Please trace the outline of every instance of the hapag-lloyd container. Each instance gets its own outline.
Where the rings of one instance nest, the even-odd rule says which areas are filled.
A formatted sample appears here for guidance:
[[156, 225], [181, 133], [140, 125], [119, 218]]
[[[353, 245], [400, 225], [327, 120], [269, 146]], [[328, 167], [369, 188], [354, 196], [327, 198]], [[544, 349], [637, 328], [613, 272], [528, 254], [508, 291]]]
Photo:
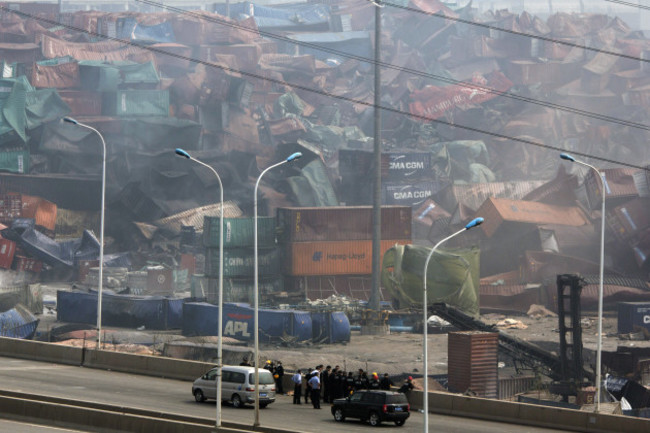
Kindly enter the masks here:
[[[372, 239], [373, 228], [372, 223], [373, 206], [359, 206], [349, 207], [338, 206], [334, 207], [286, 207], [277, 209], [278, 238], [280, 242], [344, 241]], [[411, 208], [407, 206], [381, 206], [381, 238], [386, 239], [411, 239]]]
[[[372, 240], [357, 240], [355, 241], [298, 242], [287, 243], [284, 247], [283, 271], [286, 275], [293, 276], [328, 275], [348, 275], [371, 274], [372, 270]], [[380, 242], [381, 255], [395, 244], [411, 244], [411, 239], [399, 239], [397, 240], [385, 240]]]

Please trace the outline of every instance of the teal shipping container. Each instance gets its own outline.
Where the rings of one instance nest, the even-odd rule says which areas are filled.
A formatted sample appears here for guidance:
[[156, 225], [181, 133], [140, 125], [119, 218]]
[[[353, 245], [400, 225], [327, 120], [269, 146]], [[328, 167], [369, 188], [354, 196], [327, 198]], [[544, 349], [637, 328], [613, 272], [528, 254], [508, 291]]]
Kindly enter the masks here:
[[105, 92], [102, 99], [102, 114], [109, 116], [120, 116], [124, 117], [133, 116], [161, 116], [165, 117], [169, 116], [169, 90], [157, 90], [131, 89], [129, 90], [120, 90], [109, 92]]
[[[224, 248], [241, 247], [254, 247], [254, 218], [247, 217], [245, 218], [224, 218]], [[276, 221], [275, 217], [258, 217], [258, 247], [271, 247], [275, 245]], [[214, 248], [219, 247], [220, 216], [204, 216], [203, 235], [203, 245], [208, 248]]]
[[29, 173], [29, 169], [30, 157], [28, 149], [16, 149], [14, 150], [0, 151], [0, 170], [15, 173]]
[[[224, 254], [223, 273], [224, 277], [247, 277], [252, 278], [254, 275], [254, 248], [230, 248], [224, 250]], [[278, 248], [258, 248], [258, 277], [276, 275], [280, 273], [280, 254]], [[205, 275], [210, 278], [218, 278], [219, 274], [219, 248], [206, 248], [205, 271]]]

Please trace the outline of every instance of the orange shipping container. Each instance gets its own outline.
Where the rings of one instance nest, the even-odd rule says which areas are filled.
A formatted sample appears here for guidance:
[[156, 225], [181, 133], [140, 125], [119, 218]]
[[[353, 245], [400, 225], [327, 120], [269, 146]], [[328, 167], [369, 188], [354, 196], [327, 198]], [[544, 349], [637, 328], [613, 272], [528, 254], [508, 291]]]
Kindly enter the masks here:
[[22, 197], [22, 218], [34, 218], [37, 226], [42, 227], [54, 233], [56, 225], [57, 209], [57, 205], [40, 197], [36, 197], [23, 194]]
[[[287, 243], [285, 247], [284, 264], [284, 274], [292, 276], [329, 275], [349, 275], [370, 274], [372, 270], [372, 240], [358, 240], [354, 241], [304, 242]], [[410, 244], [411, 240], [401, 239], [403, 240], [382, 240], [380, 245], [381, 255], [395, 244], [405, 245]]]
[[482, 217], [486, 220], [480, 227], [489, 238], [505, 223], [542, 225], [547, 224], [555, 224], [569, 226], [581, 226], [590, 224], [588, 217], [579, 207], [571, 206], [558, 206], [535, 202], [492, 197], [486, 200], [476, 212], [476, 217]]

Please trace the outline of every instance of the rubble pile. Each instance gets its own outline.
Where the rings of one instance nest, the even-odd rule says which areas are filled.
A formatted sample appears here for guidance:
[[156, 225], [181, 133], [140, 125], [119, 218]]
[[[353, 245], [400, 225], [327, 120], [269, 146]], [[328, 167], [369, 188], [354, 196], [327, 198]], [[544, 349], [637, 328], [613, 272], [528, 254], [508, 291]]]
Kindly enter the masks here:
[[[299, 150], [304, 157], [269, 174], [260, 187], [261, 215], [274, 215], [277, 207], [359, 205], [372, 204], [374, 63], [374, 4], [337, 1], [265, 7], [250, 3], [206, 4], [203, 10], [186, 10], [142, 0], [148, 10], [56, 12], [48, 5], [0, 7], [0, 59], [4, 60], [0, 133], [0, 221], [8, 226], [2, 236], [17, 244], [16, 254], [25, 270], [37, 271], [25, 262], [30, 258], [51, 268], [78, 269], [81, 259], [97, 260], [97, 239], [84, 229], [97, 233], [102, 161], [98, 130], [106, 141], [106, 229], [109, 253], [130, 252], [128, 260], [118, 253], [112, 265], [140, 269], [149, 259], [177, 268], [181, 251], [177, 244], [183, 225], [202, 231], [203, 216], [219, 216], [219, 183], [206, 169], [179, 159], [173, 149], [182, 148], [219, 171], [230, 218], [252, 214], [253, 183], [263, 169]], [[470, 4], [459, 8], [436, 1], [412, 0], [382, 7], [381, 59], [382, 153], [382, 203], [413, 207], [413, 242], [424, 244], [435, 242], [478, 215], [486, 219], [481, 229], [455, 239], [457, 247], [481, 243], [481, 294], [491, 302], [480, 307], [525, 313], [533, 303], [554, 309], [554, 277], [559, 273], [582, 273], [589, 283], [583, 292], [583, 308], [593, 308], [597, 295], [599, 226], [606, 219], [606, 302], [647, 300], [648, 210], [649, 189], [645, 171], [650, 75], [647, 63], [650, 41], [619, 18], [605, 15], [556, 13], [544, 20], [527, 12], [515, 14], [505, 10], [480, 12]], [[607, 178], [607, 213], [600, 216], [601, 183], [594, 173], [559, 160], [560, 151], [596, 157]], [[60, 120], [67, 115], [97, 131]], [[33, 225], [15, 225], [26, 217], [35, 219]], [[14, 258], [0, 267], [17, 267]]]

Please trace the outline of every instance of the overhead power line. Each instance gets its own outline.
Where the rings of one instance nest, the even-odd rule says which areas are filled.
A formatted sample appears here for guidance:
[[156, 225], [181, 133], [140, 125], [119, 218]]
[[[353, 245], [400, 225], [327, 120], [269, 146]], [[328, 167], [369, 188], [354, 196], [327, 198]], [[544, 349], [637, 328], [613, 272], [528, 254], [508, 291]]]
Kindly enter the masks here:
[[568, 41], [552, 38], [534, 34], [521, 32], [491, 25], [454, 17], [450, 17], [442, 14], [429, 12], [423, 10], [388, 2], [383, 1], [382, 4], [392, 7], [447, 20], [454, 21], [474, 26], [503, 32], [521, 36], [559, 44], [590, 51], [643, 62], [649, 62], [650, 59], [644, 59], [634, 56], [622, 53], [575, 43]]
[[604, 1], [609, 2], [623, 5], [632, 7], [646, 10], [650, 10], [650, 6], [642, 5], [619, 0], [606, 0]]
[[344, 96], [333, 94], [329, 92], [300, 85], [282, 80], [266, 77], [253, 73], [235, 69], [224, 65], [210, 62], [170, 52], [157, 48], [87, 30], [70, 25], [61, 23], [21, 11], [14, 10], [0, 4], [0, 10], [28, 18], [47, 23], [53, 26], [60, 26], [70, 30], [118, 42], [152, 52], [191, 62], [266, 81], [280, 85], [302, 90], [345, 101], [354, 104], [361, 105], [390, 112], [425, 121], [482, 134], [496, 138], [508, 140], [559, 152], [570, 150], [572, 154], [614, 164], [642, 170], [650, 170], [646, 167], [592, 155], [571, 149], [567, 149], [517, 137], [513, 137], [465, 125], [455, 124], [442, 120], [414, 114], [390, 107], [380, 106], [367, 102]]
[[364, 62], [430, 79], [480, 90], [493, 94], [520, 101], [575, 114], [603, 121], [650, 131], [650, 125], [645, 125], [640, 123], [602, 114], [537, 99], [508, 92], [499, 91], [479, 84], [470, 83], [409, 68], [403, 67], [330, 48], [307, 42], [294, 40], [288, 37], [248, 27], [216, 17], [210, 17], [150, 0], [135, 0], [138, 2], [161, 8], [206, 21], [249, 32], [258, 33], [262, 36], [292, 44], [309, 48]]

